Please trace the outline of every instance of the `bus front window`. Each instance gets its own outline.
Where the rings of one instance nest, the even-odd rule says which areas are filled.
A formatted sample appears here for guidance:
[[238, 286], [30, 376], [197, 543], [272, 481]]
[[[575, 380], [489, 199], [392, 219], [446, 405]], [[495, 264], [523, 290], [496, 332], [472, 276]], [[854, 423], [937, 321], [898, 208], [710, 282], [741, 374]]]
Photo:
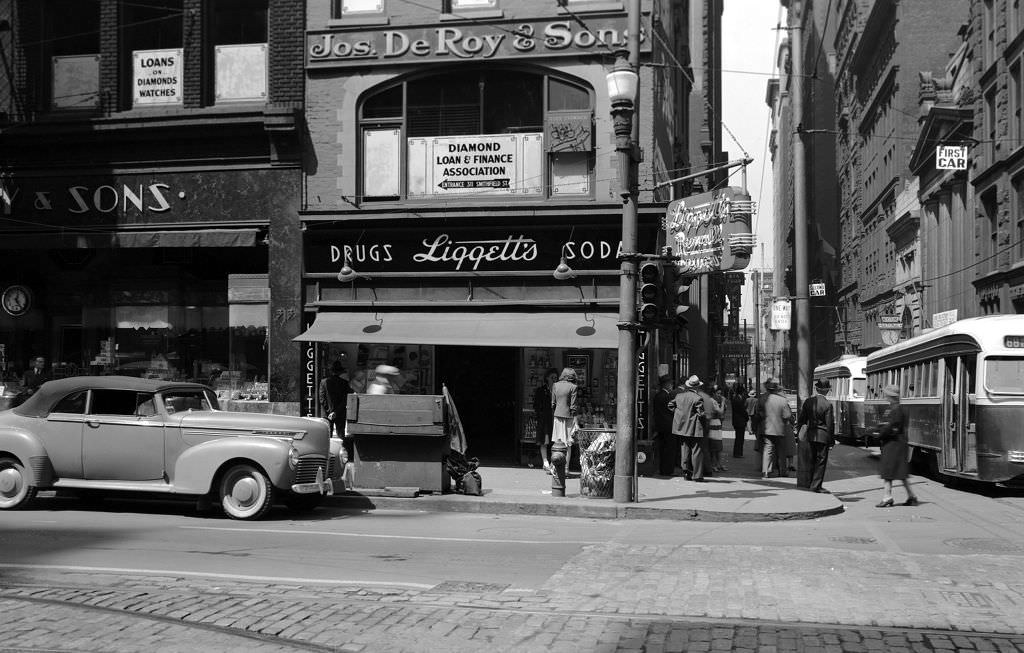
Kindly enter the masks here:
[[988, 392], [1002, 394], [1024, 394], [1024, 357], [990, 357], [985, 360], [985, 373], [984, 386]]
[[866, 396], [867, 380], [866, 378], [853, 378], [851, 389], [853, 398], [863, 398]]

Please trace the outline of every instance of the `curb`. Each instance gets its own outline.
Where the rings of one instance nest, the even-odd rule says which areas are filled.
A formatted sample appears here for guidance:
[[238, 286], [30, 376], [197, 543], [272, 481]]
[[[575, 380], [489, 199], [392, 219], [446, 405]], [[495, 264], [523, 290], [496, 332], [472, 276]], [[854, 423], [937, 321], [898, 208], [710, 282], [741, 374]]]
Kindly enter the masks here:
[[[715, 511], [694, 508], [650, 508], [637, 505], [578, 503], [571, 498], [564, 501], [556, 500], [550, 503], [521, 502], [499, 499], [473, 498], [456, 495], [401, 497], [353, 492], [329, 497], [326, 503], [336, 508], [359, 510], [396, 510], [521, 515], [623, 520], [631, 519], [720, 522], [770, 522], [814, 519], [844, 513], [843, 503], [827, 508], [803, 511], [757, 512]], [[584, 499], [589, 502], [596, 500]]]

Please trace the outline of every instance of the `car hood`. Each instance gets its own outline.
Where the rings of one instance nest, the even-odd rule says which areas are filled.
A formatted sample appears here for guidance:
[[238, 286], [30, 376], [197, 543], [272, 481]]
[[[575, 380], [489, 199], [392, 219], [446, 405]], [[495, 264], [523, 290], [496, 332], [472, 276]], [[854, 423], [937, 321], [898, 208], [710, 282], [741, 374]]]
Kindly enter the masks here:
[[326, 449], [330, 438], [328, 423], [323, 419], [271, 414], [224, 411], [190, 411], [174, 415], [181, 418], [180, 424], [181, 428], [204, 430], [215, 429], [235, 432], [241, 435], [247, 434], [270, 437], [291, 437], [293, 433], [301, 431], [306, 434], [303, 439], [312, 445], [312, 441]]

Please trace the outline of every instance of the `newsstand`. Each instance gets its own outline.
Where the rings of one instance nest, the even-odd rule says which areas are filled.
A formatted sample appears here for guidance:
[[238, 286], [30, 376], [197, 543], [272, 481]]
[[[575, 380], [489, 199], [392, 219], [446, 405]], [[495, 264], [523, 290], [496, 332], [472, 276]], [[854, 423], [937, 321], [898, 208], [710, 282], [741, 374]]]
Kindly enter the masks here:
[[389, 488], [416, 488], [421, 492], [441, 493], [449, 490], [451, 482], [443, 460], [451, 451], [449, 411], [442, 395], [385, 395], [349, 394], [347, 406], [347, 433], [353, 437], [354, 453], [354, 483], [356, 488], [376, 489]]

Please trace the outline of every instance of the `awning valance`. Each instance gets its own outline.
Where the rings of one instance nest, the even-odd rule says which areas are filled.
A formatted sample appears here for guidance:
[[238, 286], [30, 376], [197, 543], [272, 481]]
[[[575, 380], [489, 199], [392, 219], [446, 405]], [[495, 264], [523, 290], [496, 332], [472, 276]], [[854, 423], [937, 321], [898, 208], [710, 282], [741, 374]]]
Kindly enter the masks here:
[[307, 331], [293, 340], [307, 342], [418, 344], [486, 346], [589, 348], [615, 348], [618, 344], [618, 315], [606, 312], [580, 312], [321, 312]]
[[0, 235], [0, 249], [102, 249], [114, 247], [132, 248], [147, 247], [170, 247], [181, 248], [204, 247], [249, 247], [255, 245], [258, 231], [254, 229], [236, 229], [163, 230], [151, 231], [91, 232], [75, 232], [71, 231], [41, 234], [26, 234], [10, 233]]

